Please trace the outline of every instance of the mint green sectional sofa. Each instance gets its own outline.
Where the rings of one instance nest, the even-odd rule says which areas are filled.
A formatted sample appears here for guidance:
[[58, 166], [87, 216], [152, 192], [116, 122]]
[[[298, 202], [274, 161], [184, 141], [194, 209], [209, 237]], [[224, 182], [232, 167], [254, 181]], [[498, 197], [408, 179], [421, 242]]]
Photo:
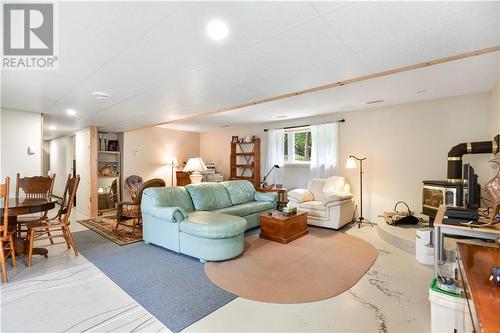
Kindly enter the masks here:
[[277, 193], [265, 193], [257, 192], [249, 181], [243, 180], [236, 180], [219, 183], [209, 183], [191, 184], [184, 187], [171, 187], [149, 188], [144, 191], [141, 203], [141, 208], [143, 219], [143, 238], [146, 244], [150, 243], [197, 258], [201, 261], [217, 261], [229, 259], [238, 256], [243, 252], [244, 244], [243, 235], [246, 230], [259, 226], [261, 213], [275, 209], [277, 200]]

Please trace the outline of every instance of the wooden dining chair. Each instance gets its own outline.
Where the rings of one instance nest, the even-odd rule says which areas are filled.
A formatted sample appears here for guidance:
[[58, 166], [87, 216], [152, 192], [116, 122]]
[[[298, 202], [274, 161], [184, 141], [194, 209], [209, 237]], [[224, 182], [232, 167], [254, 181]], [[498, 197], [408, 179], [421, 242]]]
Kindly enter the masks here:
[[[80, 176], [79, 175], [73, 178], [69, 174], [68, 176], [61, 205], [61, 206], [56, 216], [53, 218], [40, 221], [32, 221], [27, 223], [27, 238], [28, 246], [27, 265], [31, 267], [34, 242], [36, 241], [50, 239], [52, 244], [57, 244], [66, 243], [68, 249], [72, 248], [75, 256], [77, 256], [78, 252], [71, 232], [69, 226], [69, 220], [73, 206], [74, 199], [77, 191], [80, 180]], [[64, 238], [64, 242], [54, 243], [53, 238]]]
[[8, 216], [9, 198], [9, 194], [10, 178], [6, 176], [4, 184], [0, 184], [0, 197], [3, 201], [3, 214], [1, 218], [0, 231], [0, 253], [2, 276], [2, 282], [8, 282], [7, 269], [6, 265], [8, 256], [10, 255], [12, 262], [12, 266], [16, 268], [15, 252], [12, 233], [8, 229]]
[[[16, 200], [24, 196], [27, 199], [51, 199], [56, 175], [46, 176], [21, 177], [18, 172], [16, 179]], [[18, 217], [16, 229], [17, 237], [22, 238], [24, 233], [27, 231], [26, 227], [26, 223], [30, 222], [47, 220], [48, 212], [46, 211], [37, 216], [30, 216]]]

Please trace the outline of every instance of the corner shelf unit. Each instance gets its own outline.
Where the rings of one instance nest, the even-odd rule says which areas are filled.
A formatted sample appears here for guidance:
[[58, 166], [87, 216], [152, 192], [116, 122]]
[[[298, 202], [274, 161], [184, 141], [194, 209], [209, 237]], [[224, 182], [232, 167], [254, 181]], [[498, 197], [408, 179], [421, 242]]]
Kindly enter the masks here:
[[230, 168], [230, 179], [242, 179], [251, 181], [256, 189], [260, 187], [260, 139], [256, 138], [249, 142], [232, 142], [231, 145]]

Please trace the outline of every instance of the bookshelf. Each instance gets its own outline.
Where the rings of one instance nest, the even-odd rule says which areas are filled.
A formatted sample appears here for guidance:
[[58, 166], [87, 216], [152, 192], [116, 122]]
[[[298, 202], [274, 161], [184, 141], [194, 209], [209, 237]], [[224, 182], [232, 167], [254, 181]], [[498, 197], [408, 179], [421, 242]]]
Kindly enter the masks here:
[[232, 142], [231, 145], [230, 168], [230, 179], [242, 179], [251, 181], [256, 189], [260, 187], [260, 145], [261, 143], [260, 138], [256, 138], [249, 142]]

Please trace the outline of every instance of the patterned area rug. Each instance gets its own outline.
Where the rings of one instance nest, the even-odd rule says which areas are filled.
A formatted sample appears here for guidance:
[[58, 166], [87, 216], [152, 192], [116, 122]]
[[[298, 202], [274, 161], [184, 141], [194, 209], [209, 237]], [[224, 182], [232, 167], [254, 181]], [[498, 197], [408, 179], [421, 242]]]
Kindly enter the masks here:
[[107, 216], [108, 217], [99, 217], [83, 220], [76, 221], [85, 226], [93, 231], [114, 242], [119, 245], [126, 245], [142, 241], [142, 228], [140, 225], [136, 227], [133, 234], [130, 233], [132, 229], [132, 220], [126, 221], [127, 226], [122, 224], [115, 230], [116, 223], [116, 218]]

